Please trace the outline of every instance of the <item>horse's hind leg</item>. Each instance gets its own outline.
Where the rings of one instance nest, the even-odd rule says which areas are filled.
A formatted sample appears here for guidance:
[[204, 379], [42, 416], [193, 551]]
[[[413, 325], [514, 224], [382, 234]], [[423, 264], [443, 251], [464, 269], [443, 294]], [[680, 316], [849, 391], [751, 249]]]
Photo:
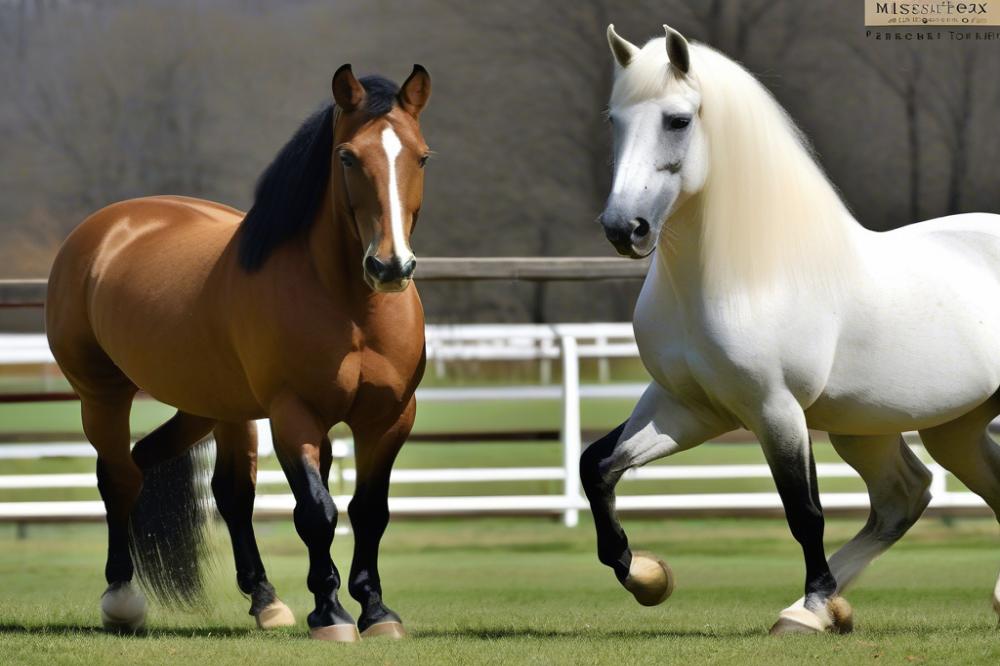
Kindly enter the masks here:
[[357, 625], [365, 638], [380, 636], [400, 638], [405, 635], [401, 619], [383, 603], [381, 582], [378, 570], [379, 544], [389, 521], [388, 498], [390, 474], [395, 459], [411, 430], [415, 415], [415, 400], [411, 399], [399, 418], [387, 428], [383, 427], [354, 427], [357, 474], [356, 490], [348, 508], [355, 537], [355, 545], [349, 580], [349, 591], [363, 608]]
[[931, 473], [909, 448], [899, 434], [860, 437], [831, 435], [830, 439], [839, 455], [858, 472], [867, 485], [871, 506], [868, 520], [859, 533], [830, 557], [829, 565], [837, 584], [838, 593], [843, 591], [872, 560], [898, 541], [918, 519], [930, 501]]
[[204, 590], [200, 561], [204, 552], [203, 543], [206, 518], [198, 481], [201, 458], [192, 448], [212, 430], [214, 420], [178, 410], [169, 420], [139, 440], [132, 450], [132, 459], [143, 473], [142, 490], [130, 516], [130, 547], [138, 576], [145, 590], [165, 605], [189, 610], [199, 604]]
[[[921, 438], [927, 450], [934, 459], [953, 474], [972, 491], [984, 499], [1000, 521], [1000, 448], [987, 433], [988, 424], [1000, 413], [1000, 393], [996, 395], [973, 411], [951, 422], [932, 428], [919, 431]], [[993, 608], [1000, 615], [1000, 579], [993, 591]]]
[[129, 452], [130, 439], [129, 416], [133, 391], [126, 390], [111, 397], [83, 396], [81, 404], [82, 421], [85, 434], [98, 452], [97, 468], [98, 486], [105, 505], [108, 530], [108, 548], [105, 575], [108, 586], [101, 599], [102, 622], [105, 628], [112, 631], [138, 631], [144, 626], [146, 612], [145, 598], [132, 583], [134, 568], [129, 549], [129, 518], [142, 486], [142, 473], [133, 461]]
[[632, 552], [615, 510], [615, 486], [627, 470], [692, 447], [733, 428], [709, 415], [695, 414], [656, 384], [650, 384], [628, 421], [588, 447], [581, 456], [580, 467], [581, 481], [590, 504], [597, 534], [598, 559], [613, 570], [620, 583], [643, 605], [650, 606], [660, 604], [669, 597], [673, 589], [673, 574], [661, 559], [651, 555]]
[[225, 521], [231, 538], [239, 590], [251, 597], [250, 614], [255, 617], [258, 627], [265, 629], [294, 625], [295, 620], [291, 610], [279, 600], [272, 585], [267, 578], [257, 545], [252, 522], [257, 466], [257, 440], [254, 422], [238, 423], [218, 423], [214, 429], [217, 454], [212, 488], [218, 509]]
[[[840, 456], [857, 471], [867, 485], [871, 507], [867, 522], [858, 533], [829, 559], [829, 567], [836, 583], [836, 594], [840, 594], [873, 559], [893, 545], [914, 524], [928, 504], [931, 475], [898, 434], [865, 437], [831, 435], [830, 439]], [[853, 624], [849, 615], [843, 615], [840, 631], [849, 631]], [[804, 597], [784, 611], [791, 612], [804, 606]]]

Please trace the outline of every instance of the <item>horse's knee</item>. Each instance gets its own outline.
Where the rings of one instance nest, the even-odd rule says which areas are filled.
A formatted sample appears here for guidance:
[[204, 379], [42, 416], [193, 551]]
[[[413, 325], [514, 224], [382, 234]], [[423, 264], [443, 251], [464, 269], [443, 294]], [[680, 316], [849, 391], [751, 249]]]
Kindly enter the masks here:
[[240, 518], [248, 518], [252, 516], [254, 495], [253, 488], [248, 494], [234, 489], [229, 479], [224, 479], [216, 476], [212, 478], [211, 487], [219, 513], [227, 523]]
[[611, 472], [614, 453], [625, 426], [623, 423], [617, 428], [589, 446], [582, 454], [579, 468], [581, 481], [586, 491], [605, 490], [615, 482]]
[[927, 484], [914, 488], [914, 492], [906, 496], [906, 503], [899, 503], [890, 509], [873, 506], [869, 520], [871, 532], [877, 540], [890, 544], [895, 543], [916, 523], [930, 502], [929, 480]]
[[297, 499], [293, 514], [293, 521], [299, 535], [310, 547], [318, 541], [331, 541], [337, 522], [337, 508], [319, 474], [319, 470], [309, 465], [305, 465], [304, 473], [293, 481], [293, 493]]
[[588, 448], [581, 455], [579, 471], [582, 484], [586, 489], [595, 489], [603, 484], [604, 474], [602, 471], [602, 458], [596, 450], [596, 443]]
[[333, 500], [329, 495], [324, 496], [320, 495], [304, 501], [297, 501], [293, 513], [294, 524], [299, 535], [308, 544], [317, 538], [332, 537], [337, 521], [337, 509]]
[[141, 491], [143, 480], [143, 473], [130, 459], [122, 463], [114, 464], [110, 461], [99, 458], [96, 467], [96, 472], [98, 489], [108, 508], [109, 514], [122, 519], [127, 519]]
[[894, 513], [886, 515], [885, 513], [872, 510], [871, 518], [872, 533], [877, 540], [889, 545], [896, 543], [908, 530], [914, 523], [916, 519], [907, 514]]
[[390, 518], [387, 499], [382, 499], [378, 501], [363, 501], [356, 495], [348, 505], [348, 515], [353, 526], [364, 525], [367, 530], [375, 531], [379, 534], [383, 533], [387, 526]]
[[931, 501], [932, 496], [930, 490], [932, 484], [933, 476], [929, 469], [917, 460], [917, 465], [910, 468], [911, 473], [907, 495], [907, 509], [905, 519], [907, 523], [907, 528], [918, 520]]
[[905, 467], [900, 470], [900, 477], [892, 487], [892, 497], [873, 498], [873, 507], [870, 519], [874, 533], [879, 540], [894, 543], [918, 520], [930, 502], [931, 498], [930, 489], [933, 477], [929, 469], [914, 455], [907, 449], [908, 456], [904, 456]]

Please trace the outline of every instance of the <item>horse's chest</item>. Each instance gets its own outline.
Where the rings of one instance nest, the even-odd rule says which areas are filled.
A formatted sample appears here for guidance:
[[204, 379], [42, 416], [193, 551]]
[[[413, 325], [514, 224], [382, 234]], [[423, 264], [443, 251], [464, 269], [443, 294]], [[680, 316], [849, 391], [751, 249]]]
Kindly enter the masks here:
[[647, 371], [656, 383], [677, 395], [682, 395], [693, 389], [696, 382], [690, 363], [690, 348], [686, 341], [686, 337], [676, 318], [672, 318], [656, 310], [637, 308], [634, 323], [634, 330], [640, 357]]
[[646, 367], [655, 381], [674, 395], [687, 401], [710, 404], [713, 408], [734, 413], [741, 411], [745, 405], [758, 403], [761, 396], [774, 392], [788, 391], [804, 405], [811, 403], [821, 391], [835, 343], [834, 327], [822, 317], [807, 318], [797, 315], [794, 308], [777, 308], [752, 317], [730, 317], [724, 308], [706, 309], [697, 316], [687, 316], [669, 297], [659, 301], [648, 299], [636, 309], [635, 332], [640, 354]]
[[415, 383], [418, 372], [418, 366], [422, 371], [422, 348], [406, 353], [395, 350], [389, 353], [374, 349], [365, 349], [360, 355], [359, 389], [373, 389], [390, 392], [394, 397], [402, 398], [408, 386]]

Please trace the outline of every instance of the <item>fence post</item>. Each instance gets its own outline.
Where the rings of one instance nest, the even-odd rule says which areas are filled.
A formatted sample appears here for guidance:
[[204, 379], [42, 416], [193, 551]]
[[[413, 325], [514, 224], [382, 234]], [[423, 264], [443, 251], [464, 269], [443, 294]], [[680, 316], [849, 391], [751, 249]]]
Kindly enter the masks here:
[[[598, 379], [599, 383], [604, 384], [609, 383], [611, 374], [610, 360], [606, 355], [605, 351], [597, 360]], [[605, 336], [596, 337], [596, 345], [600, 348], [606, 347], [608, 343], [608, 338]]]
[[552, 362], [548, 355], [549, 350], [552, 348], [551, 343], [547, 340], [543, 339], [536, 342], [540, 359], [539, 364], [539, 382], [543, 385], [549, 385], [552, 381]]
[[575, 527], [579, 520], [579, 511], [576, 507], [580, 500], [580, 487], [578, 471], [581, 448], [580, 401], [579, 378], [579, 362], [577, 340], [570, 335], [561, 335], [561, 341], [563, 388], [563, 404], [562, 437], [564, 464], [564, 495], [568, 506], [563, 515], [563, 522], [568, 527]]
[[260, 419], [255, 421], [257, 435], [258, 447], [257, 453], [258, 457], [268, 457], [274, 454], [274, 447], [272, 433], [269, 419]]
[[948, 493], [947, 486], [947, 471], [939, 464], [931, 462], [928, 466], [932, 475], [932, 481], [929, 489], [932, 496], [932, 503], [939, 503], [946, 506]]

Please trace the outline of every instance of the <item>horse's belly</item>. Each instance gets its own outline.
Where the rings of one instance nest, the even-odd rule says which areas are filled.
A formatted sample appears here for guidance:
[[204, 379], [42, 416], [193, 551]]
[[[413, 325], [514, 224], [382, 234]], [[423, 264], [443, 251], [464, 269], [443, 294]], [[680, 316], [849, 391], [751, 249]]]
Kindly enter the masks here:
[[137, 365], [118, 361], [118, 365], [140, 389], [158, 401], [185, 412], [224, 421], [234, 422], [263, 418], [266, 414], [247, 383], [245, 375], [228, 372], [226, 368], [207, 366], [202, 363], [193, 363], [188, 359], [162, 354], [156, 364], [145, 362]]
[[923, 429], [949, 422], [971, 411], [985, 401], [995, 391], [981, 390], [937, 391], [933, 389], [914, 395], [907, 391], [894, 391], [890, 389], [869, 395], [861, 394], [830, 396], [824, 394], [805, 412], [808, 426], [812, 429], [839, 434], [862, 435], [885, 434]]
[[914, 430], [941, 424], [965, 414], [993, 395], [1000, 385], [1000, 292], [995, 285], [979, 285], [979, 291], [925, 293], [918, 303], [887, 305], [869, 311], [865, 323], [845, 332], [821, 396], [805, 411], [810, 427], [845, 434], [872, 434]]

